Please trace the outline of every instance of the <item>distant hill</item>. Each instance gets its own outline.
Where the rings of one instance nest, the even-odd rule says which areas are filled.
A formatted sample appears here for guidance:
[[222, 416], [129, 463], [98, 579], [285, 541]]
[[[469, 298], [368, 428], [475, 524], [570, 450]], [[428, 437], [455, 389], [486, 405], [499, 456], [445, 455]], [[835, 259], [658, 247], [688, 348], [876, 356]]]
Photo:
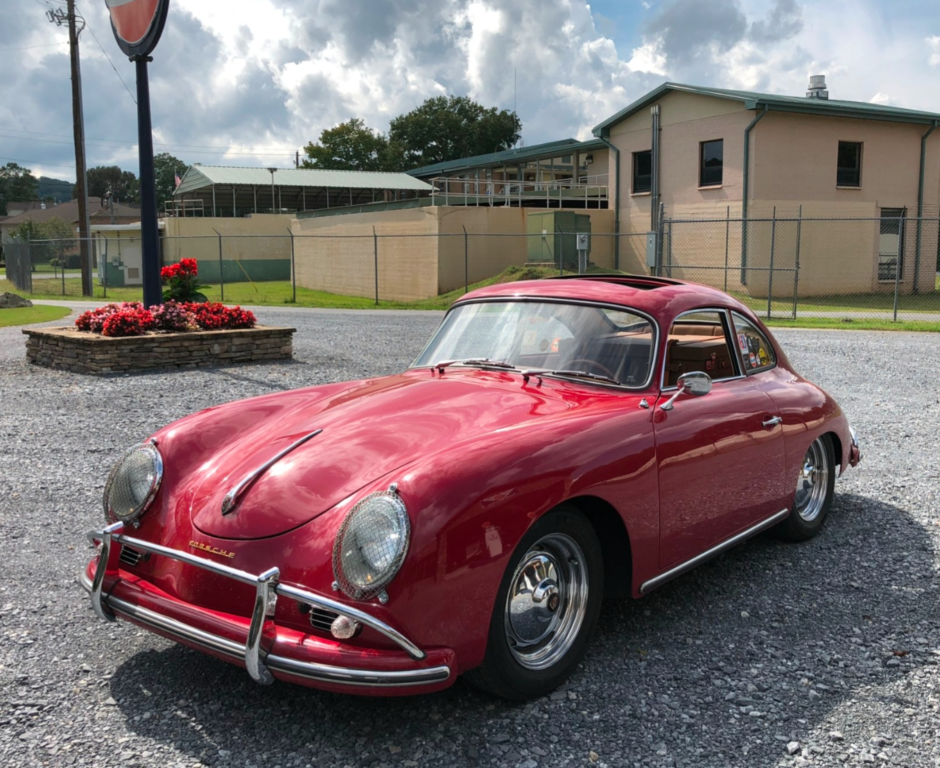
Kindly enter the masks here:
[[73, 188], [74, 184], [72, 182], [55, 179], [48, 177], [40, 176], [38, 180], [39, 184], [38, 192], [39, 198], [43, 200], [48, 197], [52, 197], [58, 202], [67, 202], [73, 199]]

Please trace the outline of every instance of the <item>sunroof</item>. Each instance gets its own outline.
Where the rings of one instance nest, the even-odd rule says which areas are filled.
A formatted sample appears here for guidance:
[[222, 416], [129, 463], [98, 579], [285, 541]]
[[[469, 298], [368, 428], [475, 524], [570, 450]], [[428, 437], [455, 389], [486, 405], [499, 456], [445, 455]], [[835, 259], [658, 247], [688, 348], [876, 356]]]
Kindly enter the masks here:
[[576, 279], [596, 281], [628, 286], [640, 290], [651, 290], [662, 287], [682, 284], [678, 281], [654, 276], [613, 273], [608, 274], [600, 273], [579, 275], [567, 275], [553, 276], [545, 279], [558, 280]]

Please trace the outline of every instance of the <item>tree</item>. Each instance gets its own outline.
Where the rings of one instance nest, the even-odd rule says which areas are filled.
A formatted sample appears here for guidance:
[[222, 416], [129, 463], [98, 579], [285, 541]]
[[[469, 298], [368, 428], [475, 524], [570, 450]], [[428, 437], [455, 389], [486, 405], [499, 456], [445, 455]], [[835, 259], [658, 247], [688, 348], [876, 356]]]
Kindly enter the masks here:
[[74, 199], [73, 186], [72, 182], [40, 176], [38, 180], [39, 186], [38, 194], [41, 199], [47, 202], [51, 200], [55, 202], [67, 202]]
[[[34, 266], [38, 263], [49, 262], [55, 259], [57, 265], [65, 265], [67, 261], [69, 267], [76, 267], [80, 264], [76, 247], [77, 234], [73, 225], [56, 216], [52, 216], [44, 221], [36, 222], [29, 220], [20, 223], [12, 232], [12, 240], [29, 241], [34, 244], [30, 252], [31, 260]], [[64, 258], [67, 252], [72, 252], [69, 259]]]
[[493, 107], [487, 108], [467, 97], [442, 96], [429, 99], [413, 110], [391, 120], [388, 139], [390, 144], [400, 145], [403, 150], [403, 170], [461, 158], [506, 150], [512, 147], [520, 138], [521, 122], [514, 112]]
[[162, 212], [165, 202], [173, 199], [173, 195], [176, 189], [175, 176], [182, 178], [189, 166], [184, 162], [168, 153], [159, 153], [154, 158], [154, 163], [157, 209]]
[[38, 196], [39, 183], [29, 169], [24, 168], [11, 161], [4, 166], [0, 166], [0, 216], [7, 215], [7, 202], [21, 202], [35, 200]]
[[389, 142], [384, 135], [367, 127], [361, 119], [353, 118], [346, 122], [322, 131], [318, 143], [310, 142], [303, 148], [306, 156], [300, 167], [306, 168], [332, 170], [381, 171], [391, 170], [388, 166], [388, 156]]
[[123, 170], [117, 166], [97, 166], [87, 170], [88, 197], [106, 198], [110, 195], [115, 202], [132, 203], [139, 203], [139, 183], [136, 176], [132, 172]]

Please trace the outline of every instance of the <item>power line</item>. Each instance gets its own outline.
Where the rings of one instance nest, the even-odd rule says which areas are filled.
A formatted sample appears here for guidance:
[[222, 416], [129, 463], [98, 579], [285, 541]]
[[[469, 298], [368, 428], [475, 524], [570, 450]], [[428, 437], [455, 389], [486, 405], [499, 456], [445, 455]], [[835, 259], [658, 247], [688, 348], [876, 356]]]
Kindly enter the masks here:
[[99, 48], [106, 58], [111, 67], [115, 72], [128, 94], [136, 105], [137, 103], [136, 97], [132, 94], [126, 83], [107, 53], [100, 43], [92, 28], [88, 24], [86, 19], [86, 27], [92, 36]]
[[[217, 145], [179, 145], [175, 144], [165, 145], [161, 142], [160, 143], [165, 149], [172, 148], [179, 151], [202, 151], [206, 153], [227, 154], [262, 155], [273, 155], [292, 154], [294, 150], [289, 148], [267, 147], [242, 147], [237, 151]], [[47, 133], [8, 128], [0, 125], [0, 131], [29, 134], [23, 137], [6, 135], [5, 138], [54, 143], [71, 143], [69, 142], [57, 142], [47, 139], [31, 138], [35, 136], [47, 136], [64, 139], [69, 137], [62, 134]], [[107, 139], [92, 139], [86, 137], [86, 142], [118, 144], [125, 147], [131, 147], [136, 146], [136, 142]]]
[[[243, 156], [278, 156], [291, 155], [292, 151], [288, 149], [273, 152], [235, 151], [221, 148], [196, 150], [176, 147], [176, 151], [197, 152], [201, 154], [213, 154]], [[15, 136], [0, 133], [0, 138], [18, 141], [25, 141], [45, 143], [60, 145], [70, 145], [71, 142], [62, 140]], [[137, 144], [121, 143], [121, 147], [131, 149]], [[110, 147], [91, 147], [95, 149], [110, 149]], [[86, 140], [87, 143], [92, 143], [96, 140]], [[165, 151], [170, 151], [164, 146]]]
[[30, 50], [34, 49], [55, 47], [68, 44], [68, 40], [54, 43], [21, 47], [0, 48], [0, 52]]
[[2, 156], [0, 156], [0, 160], [5, 160], [17, 163], [21, 163], [29, 165], [64, 167], [69, 168], [74, 170], [74, 164], [62, 164], [50, 163], [43, 161], [28, 160]]

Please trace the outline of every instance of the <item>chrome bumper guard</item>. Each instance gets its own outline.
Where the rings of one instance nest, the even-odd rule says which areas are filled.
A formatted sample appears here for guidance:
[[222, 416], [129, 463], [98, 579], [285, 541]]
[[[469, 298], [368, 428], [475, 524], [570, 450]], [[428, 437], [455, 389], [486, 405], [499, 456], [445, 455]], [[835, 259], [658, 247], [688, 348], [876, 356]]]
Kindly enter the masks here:
[[[99, 531], [89, 532], [88, 537], [93, 543], [100, 542], [99, 560], [93, 578], [89, 581], [83, 572], [82, 584], [90, 593], [92, 607], [99, 617], [108, 621], [115, 621], [115, 610], [132, 619], [184, 640], [243, 661], [251, 678], [262, 685], [274, 682], [271, 669], [317, 681], [357, 686], [390, 687], [421, 685], [444, 682], [451, 676], [449, 667], [441, 666], [411, 671], [376, 671], [351, 669], [299, 661], [266, 653], [260, 645], [266, 620], [273, 618], [277, 595], [353, 618], [393, 641], [413, 659], [420, 661], [426, 658], [426, 654], [397, 630], [358, 609], [328, 598], [279, 582], [279, 568], [272, 568], [258, 575], [236, 569], [190, 554], [124, 535], [122, 523], [115, 523]], [[154, 555], [167, 557], [235, 580], [254, 587], [256, 591], [246, 645], [238, 643], [112, 596], [102, 595], [106, 572], [117, 570], [122, 545]]]

